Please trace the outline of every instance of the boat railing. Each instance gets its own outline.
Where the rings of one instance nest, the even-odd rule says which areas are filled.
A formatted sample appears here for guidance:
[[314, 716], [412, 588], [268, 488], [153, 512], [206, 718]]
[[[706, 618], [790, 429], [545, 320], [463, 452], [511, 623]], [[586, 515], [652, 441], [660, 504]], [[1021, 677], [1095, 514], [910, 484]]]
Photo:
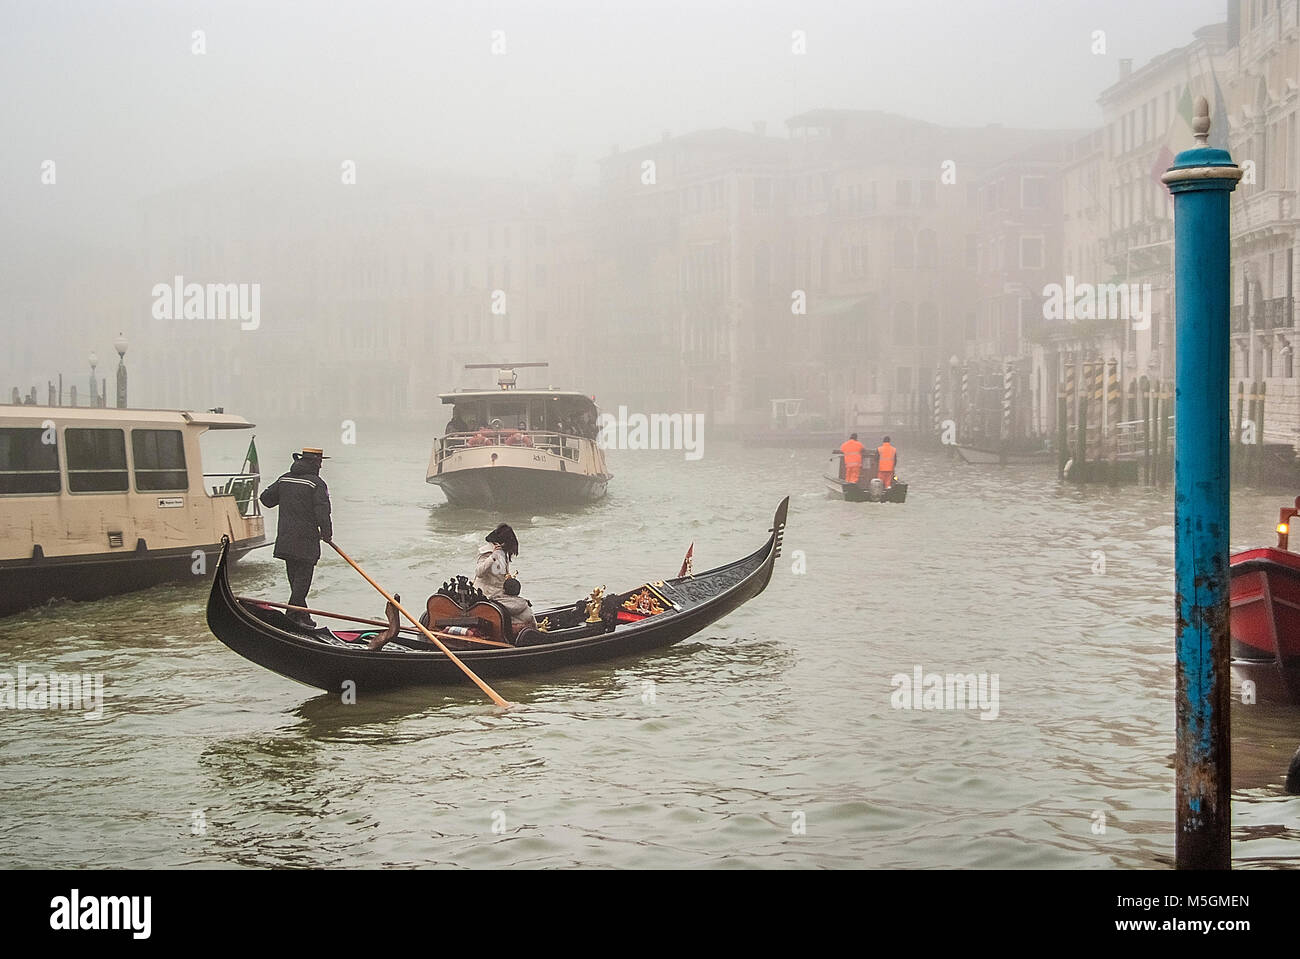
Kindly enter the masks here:
[[[204, 473], [204, 487], [211, 490], [211, 498], [235, 497], [240, 516], [249, 517], [260, 515], [260, 502], [258, 498], [258, 489], [260, 482], [260, 473]], [[216, 480], [225, 482], [212, 482]]]
[[495, 446], [539, 450], [577, 462], [580, 456], [581, 445], [585, 438], [571, 434], [539, 430], [500, 429], [450, 433], [441, 438], [438, 445], [437, 462], [442, 463], [449, 455], [463, 450]]
[[[1121, 458], [1137, 458], [1145, 455], [1148, 420], [1135, 420], [1115, 423], [1104, 432], [1100, 424], [1088, 424], [1087, 429], [1087, 444], [1089, 449], [1096, 449], [1098, 443], [1104, 442]], [[1067, 448], [1073, 450], [1077, 448], [1078, 426], [1072, 425], [1067, 428]], [[1151, 422], [1152, 446], [1158, 445], [1162, 429], [1161, 420]], [[1173, 441], [1176, 417], [1170, 416], [1169, 421], [1169, 442]]]

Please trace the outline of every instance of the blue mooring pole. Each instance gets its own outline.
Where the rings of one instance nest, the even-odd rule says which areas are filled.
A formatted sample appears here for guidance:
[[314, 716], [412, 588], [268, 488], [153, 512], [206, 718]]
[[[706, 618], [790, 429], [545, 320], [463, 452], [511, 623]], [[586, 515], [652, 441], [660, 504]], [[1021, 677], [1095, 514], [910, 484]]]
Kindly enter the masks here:
[[1198, 146], [1180, 153], [1162, 179], [1175, 197], [1176, 398], [1175, 468], [1176, 662], [1176, 812], [1175, 867], [1181, 869], [1228, 869], [1231, 865], [1229, 611], [1229, 362], [1230, 330], [1229, 195], [1242, 175], [1227, 152], [1206, 145], [1210, 124], [1208, 103], [1204, 97], [1197, 99], [1193, 127]]

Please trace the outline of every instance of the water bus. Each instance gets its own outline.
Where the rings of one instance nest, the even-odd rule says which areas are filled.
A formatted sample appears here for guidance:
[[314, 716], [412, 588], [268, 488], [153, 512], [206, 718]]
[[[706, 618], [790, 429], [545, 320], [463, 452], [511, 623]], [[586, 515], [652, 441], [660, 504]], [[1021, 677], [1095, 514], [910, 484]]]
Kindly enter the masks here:
[[602, 499], [612, 477], [597, 439], [599, 413], [592, 398], [579, 392], [548, 389], [517, 390], [517, 368], [546, 367], [547, 363], [520, 363], [511, 365], [469, 364], [465, 369], [498, 369], [497, 390], [464, 390], [438, 395], [441, 402], [453, 410], [443, 435], [434, 440], [425, 481], [440, 488], [451, 505], [484, 508], [575, 505]]
[[224, 413], [25, 405], [0, 407], [0, 615], [7, 615], [60, 598], [89, 600], [136, 590], [170, 580], [204, 578], [221, 551], [223, 538], [229, 539], [231, 560], [267, 542], [257, 498], [256, 450], [250, 443], [250, 473], [204, 474], [198, 438], [208, 430], [246, 430], [254, 426], [242, 417]]

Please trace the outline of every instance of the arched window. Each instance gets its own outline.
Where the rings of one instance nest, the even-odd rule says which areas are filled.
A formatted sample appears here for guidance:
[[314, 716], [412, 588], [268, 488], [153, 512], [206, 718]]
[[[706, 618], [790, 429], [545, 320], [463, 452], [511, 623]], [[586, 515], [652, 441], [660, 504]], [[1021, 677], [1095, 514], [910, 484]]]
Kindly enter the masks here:
[[767, 243], [758, 243], [754, 253], [754, 292], [756, 296], [764, 297], [770, 293], [770, 251]]
[[905, 303], [897, 303], [894, 309], [894, 343], [902, 345], [910, 345], [914, 338], [912, 305]]
[[917, 233], [916, 244], [916, 266], [920, 269], [936, 269], [938, 257], [937, 236], [933, 230], [923, 229]]
[[916, 329], [916, 336], [919, 344], [926, 347], [934, 347], [938, 345], [937, 336], [938, 332], [937, 309], [933, 303], [923, 303], [918, 310]]
[[895, 264], [897, 268], [909, 269], [913, 267], [915, 261], [914, 254], [913, 237], [911, 231], [904, 226], [900, 226], [896, 229], [894, 245], [895, 249]]

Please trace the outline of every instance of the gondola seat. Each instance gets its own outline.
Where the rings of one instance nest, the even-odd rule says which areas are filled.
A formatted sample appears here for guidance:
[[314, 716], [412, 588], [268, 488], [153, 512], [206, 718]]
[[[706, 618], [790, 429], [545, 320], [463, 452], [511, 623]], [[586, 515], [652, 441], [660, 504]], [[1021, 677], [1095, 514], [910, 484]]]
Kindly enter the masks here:
[[475, 603], [464, 615], [470, 617], [477, 618], [482, 624], [482, 628], [487, 631], [482, 638], [510, 643], [512, 639], [510, 614], [496, 602], [488, 600]]
[[541, 645], [554, 641], [548, 634], [533, 627], [526, 627], [513, 639], [513, 644], [517, 647], [525, 647]]

